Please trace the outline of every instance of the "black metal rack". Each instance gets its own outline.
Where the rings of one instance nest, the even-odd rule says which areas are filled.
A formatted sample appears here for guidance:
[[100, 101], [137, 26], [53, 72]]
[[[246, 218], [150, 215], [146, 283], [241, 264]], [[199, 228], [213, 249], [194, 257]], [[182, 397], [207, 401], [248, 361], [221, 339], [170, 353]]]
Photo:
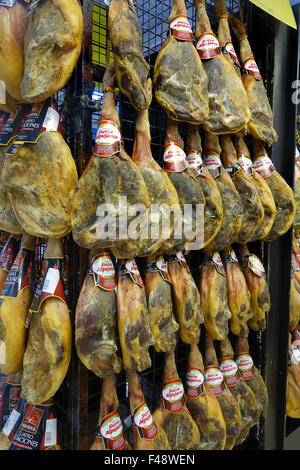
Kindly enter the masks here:
[[[263, 259], [269, 280], [272, 299], [272, 309], [269, 314], [267, 328], [263, 333], [250, 332], [249, 340], [251, 356], [265, 378], [269, 392], [270, 405], [266, 416], [252, 431], [241, 449], [283, 449], [286, 435], [285, 401], [286, 385], [291, 246], [291, 231], [281, 239], [269, 244], [255, 243], [250, 249]], [[298, 33], [266, 14], [246, 0], [230, 0], [226, 2], [230, 14], [243, 15], [243, 19], [248, 25], [248, 32], [252, 47], [274, 109], [275, 125], [279, 135], [279, 142], [272, 147], [272, 158], [276, 167], [289, 184], [293, 185], [294, 154], [296, 125], [296, 110], [291, 100], [291, 82], [297, 78]], [[64, 135], [75, 159], [80, 176], [91, 156], [102, 103], [101, 84], [105, 66], [112, 57], [107, 26], [107, 6], [103, 0], [81, 0], [84, 19], [84, 33], [82, 54], [70, 81], [60, 96], [59, 107], [64, 116]], [[87, 450], [95, 435], [99, 407], [101, 380], [85, 368], [78, 358], [74, 343], [70, 368], [63, 384], [56, 396], [60, 429], [61, 444], [64, 449]], [[172, 0], [136, 0], [135, 5], [142, 32], [145, 59], [150, 63], [152, 73], [156, 56], [166, 36]], [[75, 314], [76, 303], [88, 264], [88, 252], [75, 245], [70, 237], [67, 241], [69, 261], [69, 301], [73, 323]], [[152, 351], [152, 367], [139, 375], [148, 406], [152, 410], [157, 402], [160, 391], [162, 370], [162, 356]], [[168, 117], [153, 99], [150, 109], [151, 147], [154, 158], [161, 164]], [[131, 154], [134, 138], [136, 113], [125, 96], [119, 93], [118, 104], [122, 134], [126, 151]], [[129, 417], [128, 390], [123, 371], [117, 377], [117, 391], [120, 402], [120, 413], [123, 418]], [[180, 342], [177, 346], [176, 357], [179, 375], [184, 379], [187, 356], [187, 346]], [[190, 268], [197, 281], [199, 259], [197, 253], [191, 252], [188, 257]], [[195, 10], [192, 0], [186, 0], [188, 16], [191, 26], [195, 30]], [[212, 0], [207, 0], [206, 4], [213, 29], [217, 28]], [[185, 137], [186, 129], [185, 124], [180, 124], [180, 133]], [[298, 22], [298, 10], [295, 11]]]

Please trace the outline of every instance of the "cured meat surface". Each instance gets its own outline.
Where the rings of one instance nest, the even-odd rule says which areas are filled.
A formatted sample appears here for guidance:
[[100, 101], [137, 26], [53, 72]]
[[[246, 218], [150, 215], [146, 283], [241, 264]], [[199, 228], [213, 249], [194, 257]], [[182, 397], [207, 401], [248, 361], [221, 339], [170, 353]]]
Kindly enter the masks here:
[[234, 360], [234, 352], [228, 338], [220, 342], [220, 369], [224, 376], [226, 384], [239, 405], [241, 413], [241, 427], [240, 432], [235, 442], [235, 445], [241, 445], [248, 436], [251, 428], [256, 425], [259, 419], [259, 414], [255, 395], [244, 379], [239, 376], [238, 368]]
[[251, 357], [249, 353], [249, 346], [247, 338], [238, 337], [235, 346], [235, 362], [237, 363], [241, 376], [246, 382], [246, 383], [251, 389], [255, 395], [259, 417], [262, 415], [265, 415], [268, 405], [268, 393], [266, 385], [259, 371], [255, 366]]
[[237, 153], [238, 163], [243, 167], [245, 171], [251, 179], [257, 190], [263, 209], [263, 220], [257, 227], [250, 239], [250, 241], [261, 240], [267, 237], [273, 225], [277, 211], [274, 199], [270, 187], [260, 173], [254, 170], [250, 157], [250, 153], [243, 137], [241, 136], [236, 136], [235, 147]]
[[292, 331], [297, 327], [300, 321], [300, 287], [297, 281], [293, 275], [291, 276], [290, 295], [290, 302], [289, 323], [289, 330]]
[[296, 206], [292, 189], [274, 167], [268, 156], [264, 146], [262, 142], [256, 139], [253, 139], [253, 146], [254, 168], [261, 173], [271, 190], [276, 206], [277, 211], [273, 225], [271, 230], [265, 239], [265, 241], [271, 241], [285, 234], [291, 228], [296, 212]]
[[266, 91], [262, 78], [256, 64], [252, 50], [248, 40], [246, 29], [246, 25], [243, 25], [239, 19], [233, 16], [229, 18], [230, 23], [240, 47], [240, 56], [244, 72], [242, 75], [242, 79], [248, 98], [248, 104], [251, 114], [250, 120], [248, 124], [249, 130], [253, 137], [261, 140], [270, 146], [276, 142], [278, 138], [277, 134], [273, 126], [273, 114]]
[[[127, 211], [134, 204], [143, 206], [147, 211], [150, 204], [149, 196], [146, 186], [139, 169], [127, 154], [121, 141], [120, 123], [115, 103], [113, 88], [115, 82], [114, 67], [112, 63], [104, 75], [102, 85], [108, 91], [104, 91], [103, 103], [96, 141], [96, 149], [79, 180], [73, 200], [71, 217], [72, 223], [73, 238], [79, 246], [89, 249], [116, 248], [117, 252], [112, 253], [117, 257], [134, 257], [136, 252], [141, 250], [141, 242], [123, 233], [121, 239], [121, 229], [118, 222], [124, 215], [128, 216], [126, 226], [127, 232], [129, 225], [134, 219], [137, 214], [129, 215]], [[105, 136], [107, 132], [112, 132], [114, 138], [111, 145], [106, 146], [107, 142]], [[121, 198], [127, 198], [125, 207]], [[98, 213], [97, 208], [103, 208], [103, 212]], [[143, 218], [139, 221], [142, 225]]]
[[111, 42], [114, 55], [116, 79], [119, 87], [124, 94], [129, 98], [132, 105], [137, 111], [148, 109], [152, 99], [152, 86], [151, 79], [148, 78], [150, 67], [144, 58], [141, 31], [135, 10], [132, 2], [124, 0], [112, 0], [109, 5], [108, 22]]
[[48, 131], [41, 135], [36, 143], [29, 143], [22, 145], [14, 155], [7, 155], [4, 164], [2, 175], [5, 190], [9, 193], [13, 209], [18, 220], [24, 231], [33, 236], [44, 238], [60, 238], [66, 236], [71, 230], [71, 220], [70, 216], [72, 199], [78, 179], [76, 166], [70, 150], [60, 132]]
[[241, 243], [246, 243], [253, 238], [252, 237], [258, 226], [262, 223], [264, 214], [262, 205], [256, 187], [249, 176], [245, 172], [243, 168], [238, 164], [236, 152], [230, 135], [224, 135], [221, 137], [222, 157], [223, 165], [230, 175], [241, 200], [243, 208], [243, 214], [242, 225], [237, 236], [237, 241]]
[[179, 39], [173, 25], [180, 20], [188, 23], [185, 2], [184, 0], [173, 0], [173, 3], [169, 18], [170, 31], [174, 33], [168, 35], [159, 52], [155, 62], [153, 78], [153, 86], [156, 99], [171, 119], [188, 122], [194, 124], [202, 124], [207, 118], [209, 113], [208, 96], [208, 80], [202, 64], [195, 47], [192, 41], [193, 39], [192, 31], [190, 31], [190, 38], [186, 40]]
[[[123, 426], [119, 414], [118, 415], [119, 402], [114, 382], [114, 374], [103, 379], [102, 383], [98, 423], [94, 440], [89, 450], [131, 450], [131, 447], [128, 443], [123, 430]], [[118, 439], [114, 441], [115, 436], [120, 438]], [[111, 427], [112, 431], [110, 432], [109, 424]]]
[[[248, 122], [250, 117], [247, 95], [240, 78], [236, 72], [232, 63], [224, 55], [219, 53], [219, 44], [217, 39], [213, 34], [209, 19], [207, 14], [204, 0], [194, 0], [194, 4], [197, 11], [196, 31], [195, 34], [197, 43], [196, 46], [201, 57], [203, 57], [202, 61], [209, 83], [208, 89], [209, 105], [209, 117], [203, 122], [202, 126], [205, 131], [217, 134], [235, 133], [243, 129]], [[215, 46], [214, 52], [211, 56], [207, 56], [206, 45], [208, 41], [214, 42]]]
[[[83, 283], [77, 303], [76, 309], [75, 328], [75, 335], [76, 349], [79, 357], [86, 367], [100, 377], [105, 377], [121, 371], [122, 367], [122, 362], [117, 353], [118, 348], [117, 339], [117, 306], [116, 293], [114, 288], [116, 284], [114, 269], [110, 253], [106, 253], [90, 252], [90, 266]], [[100, 263], [99, 272], [103, 274], [110, 275], [110, 281], [105, 282], [103, 278], [95, 273]]]
[[177, 226], [173, 236], [174, 240], [174, 246], [168, 249], [169, 241], [166, 245], [163, 243], [160, 249], [162, 253], [174, 254], [184, 249], [187, 243], [199, 238], [199, 245], [203, 245], [203, 225], [202, 210], [205, 206], [205, 198], [201, 187], [198, 181], [194, 176], [187, 162], [185, 152], [183, 151], [184, 145], [178, 129], [178, 122], [173, 120], [169, 120], [165, 141], [165, 148], [164, 159], [166, 169], [178, 195], [181, 212], [180, 222]]
[[212, 241], [205, 249], [212, 251], [219, 251], [230, 245], [236, 240], [242, 224], [243, 212], [243, 208], [241, 199], [230, 177], [224, 168], [220, 159], [221, 151], [218, 136], [210, 133], [206, 133], [204, 146], [205, 150], [205, 165], [214, 178], [222, 198], [223, 214], [223, 219], [221, 227]]
[[186, 144], [186, 154], [189, 165], [201, 186], [205, 198], [204, 217], [204, 241], [202, 248], [208, 245], [215, 238], [221, 227], [223, 220], [223, 207], [221, 194], [215, 181], [208, 170], [204, 165], [201, 157], [202, 153], [202, 149], [201, 138], [197, 126], [190, 125], [188, 128], [188, 134]]
[[[151, 140], [148, 109], [138, 113], [136, 125], [136, 135], [132, 157], [132, 161], [136, 164], [140, 171], [145, 182], [149, 195], [151, 212], [150, 210], [148, 214], [148, 222], [141, 231], [145, 233], [145, 238], [141, 241], [142, 245], [141, 252], [143, 256], [156, 252], [164, 242], [164, 249], [168, 246], [167, 240], [171, 238], [174, 232], [175, 222], [180, 215], [180, 209], [178, 195], [169, 177], [167, 172], [163, 170], [153, 158], [151, 150]], [[159, 208], [159, 214], [155, 209], [155, 207]], [[140, 237], [143, 238], [143, 233]]]
[[179, 326], [179, 334], [182, 341], [188, 344], [197, 344], [199, 341], [201, 330], [201, 325], [203, 322], [203, 315], [200, 302], [200, 295], [190, 270], [182, 253], [178, 253], [177, 255], [168, 258], [168, 267], [170, 276], [172, 283], [172, 290], [174, 311], [175, 317]]
[[24, 234], [21, 241], [21, 247], [6, 279], [0, 298], [0, 341], [5, 351], [4, 353], [5, 363], [0, 363], [0, 373], [7, 375], [12, 375], [22, 370], [23, 358], [26, 346], [27, 338], [27, 331], [25, 322], [31, 302], [33, 293], [33, 263], [36, 241], [35, 237]]
[[[200, 443], [200, 435], [198, 427], [185, 404], [183, 399], [184, 391], [182, 383], [178, 375], [175, 362], [175, 353], [172, 351], [165, 354], [164, 360], [163, 383], [162, 395], [160, 398], [158, 405], [153, 414], [153, 417], [156, 423], [163, 428], [167, 435], [171, 450], [195, 450], [199, 449]], [[175, 409], [175, 412], [170, 411]]]
[[212, 252], [205, 251], [204, 258], [202, 261], [200, 279], [200, 290], [201, 308], [203, 313], [205, 329], [212, 339], [217, 340], [223, 340], [228, 334], [229, 330], [229, 326], [228, 322], [232, 315], [229, 309], [228, 302], [228, 291], [226, 273], [223, 266], [219, 252], [212, 253]]
[[[50, 295], [44, 298], [37, 313], [33, 313], [30, 321], [27, 346], [25, 352], [23, 362], [23, 374], [21, 383], [22, 393], [22, 397], [31, 404], [37, 404], [42, 403], [53, 397], [63, 381], [67, 373], [71, 357], [72, 337], [72, 330], [69, 310], [67, 305], [62, 297]], [[61, 240], [53, 239], [49, 239], [44, 254], [44, 261], [53, 258], [57, 259], [62, 258], [62, 244]], [[47, 288], [47, 278], [44, 279], [42, 290]]]
[[[119, 273], [117, 289], [117, 315], [118, 329], [123, 360], [124, 368], [128, 368], [136, 370], [140, 372], [151, 366], [151, 359], [149, 353], [149, 347], [156, 342], [150, 328], [150, 321], [145, 288], [140, 277], [138, 279], [139, 274], [134, 260], [119, 260]], [[133, 272], [128, 271], [126, 266], [128, 266]], [[135, 267], [132, 270], [131, 266]]]
[[226, 426], [222, 412], [218, 401], [210, 387], [204, 380], [204, 366], [202, 356], [197, 345], [191, 345], [190, 348], [188, 362], [188, 369], [186, 379], [186, 404], [192, 416], [198, 427], [200, 434], [200, 445], [199, 450], [223, 450], [226, 442]]
[[253, 314], [253, 316], [248, 323], [251, 328], [256, 331], [263, 331], [266, 327], [266, 317], [271, 307], [270, 293], [263, 266], [258, 258], [253, 256], [246, 245], [238, 245], [239, 259], [239, 263], [245, 277], [250, 294], [251, 302], [251, 307]]
[[169, 450], [170, 447], [167, 435], [163, 428], [156, 423], [155, 422], [151, 413], [145, 401], [136, 371], [127, 368], [126, 372], [129, 388], [129, 401], [131, 414], [133, 418], [132, 433], [133, 431], [133, 446], [134, 450]]
[[247, 323], [253, 316], [253, 313], [251, 307], [251, 298], [245, 277], [240, 267], [235, 253], [231, 246], [222, 252], [224, 266], [226, 271], [228, 291], [228, 305], [231, 313], [231, 317], [229, 321], [230, 331], [237, 336], [248, 336], [249, 330]]
[[29, 24], [25, 35], [24, 48], [24, 74], [21, 86], [22, 97], [28, 102], [33, 103], [38, 103], [43, 101], [54, 94], [66, 85], [71, 75], [79, 57], [81, 51], [81, 47], [83, 27], [83, 18], [80, 3], [76, 0], [46, 0], [48, 1], [39, 2], [35, 11], [29, 15]]
[[175, 348], [177, 340], [176, 336], [179, 326], [174, 317], [172, 297], [172, 285], [167, 266], [162, 256], [153, 255], [146, 258], [147, 264], [145, 274], [145, 286], [149, 312], [151, 330], [155, 340], [154, 349], [158, 352], [166, 352]]
[[0, 229], [6, 231], [10, 233], [22, 235], [23, 230], [17, 219], [12, 207], [11, 201], [9, 195], [5, 189], [3, 183], [2, 176], [2, 172], [4, 164], [6, 151], [7, 147], [5, 146], [0, 146]]
[[8, 102], [13, 99], [18, 101], [22, 101], [22, 97], [20, 89], [22, 79], [23, 79], [24, 64], [23, 53], [24, 37], [28, 21], [24, 16], [26, 12], [26, 6], [17, 0], [11, 8], [3, 5], [0, 6], [0, 29], [1, 33], [0, 42], [0, 79], [5, 82], [6, 89], [9, 95]]
[[223, 376], [220, 370], [213, 342], [207, 334], [205, 337], [205, 353], [204, 357], [205, 371], [205, 378], [215, 394], [220, 405], [226, 426], [226, 441], [224, 450], [231, 450], [235, 444], [236, 440], [240, 434], [241, 426], [241, 414], [239, 406], [237, 402], [224, 381]]

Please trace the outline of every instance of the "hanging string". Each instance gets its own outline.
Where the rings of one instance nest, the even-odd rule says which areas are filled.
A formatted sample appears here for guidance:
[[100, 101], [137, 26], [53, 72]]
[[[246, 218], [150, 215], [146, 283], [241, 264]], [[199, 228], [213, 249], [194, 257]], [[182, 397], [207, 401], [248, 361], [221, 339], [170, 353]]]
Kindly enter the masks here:
[[244, 25], [243, 13], [242, 12], [241, 0], [238, 0], [239, 9], [240, 17], [241, 20]]

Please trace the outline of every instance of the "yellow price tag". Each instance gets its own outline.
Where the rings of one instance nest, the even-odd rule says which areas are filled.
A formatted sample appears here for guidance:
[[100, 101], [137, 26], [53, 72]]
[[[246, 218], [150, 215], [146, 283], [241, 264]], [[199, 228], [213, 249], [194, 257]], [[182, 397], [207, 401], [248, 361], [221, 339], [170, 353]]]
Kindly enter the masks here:
[[297, 30], [297, 26], [291, 5], [289, 0], [249, 0], [254, 4], [274, 17], [279, 20]]

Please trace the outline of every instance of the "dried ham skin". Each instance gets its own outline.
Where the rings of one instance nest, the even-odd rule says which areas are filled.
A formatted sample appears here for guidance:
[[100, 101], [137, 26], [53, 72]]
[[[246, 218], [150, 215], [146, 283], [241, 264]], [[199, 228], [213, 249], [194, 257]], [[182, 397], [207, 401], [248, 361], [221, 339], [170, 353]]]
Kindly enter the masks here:
[[81, 48], [83, 28], [83, 18], [81, 6], [78, 0], [50, 0], [45, 2], [39, 2], [35, 11], [29, 15], [29, 23], [26, 31], [24, 43], [24, 73], [21, 86], [22, 97], [28, 102], [33, 103], [39, 103], [54, 95], [58, 91], [64, 87], [70, 78], [81, 52]]
[[2, 172], [4, 164], [7, 147], [5, 146], [0, 146], [0, 229], [9, 232], [7, 233], [19, 234], [19, 235], [23, 234], [23, 230], [14, 212], [9, 195], [5, 189], [2, 179]]
[[114, 55], [116, 79], [120, 90], [129, 98], [132, 105], [138, 112], [149, 108], [152, 98], [152, 81], [148, 78], [150, 67], [144, 58], [141, 31], [137, 16], [126, 0], [112, 0], [109, 5], [108, 22], [112, 47]]

